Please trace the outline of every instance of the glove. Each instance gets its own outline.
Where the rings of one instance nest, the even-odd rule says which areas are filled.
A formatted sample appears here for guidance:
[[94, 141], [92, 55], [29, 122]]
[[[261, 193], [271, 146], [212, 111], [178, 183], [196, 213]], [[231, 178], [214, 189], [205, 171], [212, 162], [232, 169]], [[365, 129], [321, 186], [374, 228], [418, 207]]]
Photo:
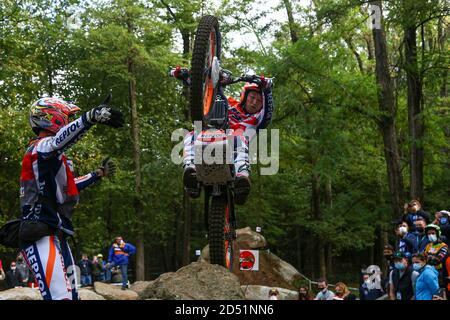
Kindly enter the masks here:
[[273, 84], [273, 79], [271, 78], [266, 78], [262, 76], [261, 79], [261, 86], [263, 90], [263, 91], [268, 92], [268, 91], [272, 90]]
[[105, 176], [113, 177], [115, 174], [116, 170], [116, 166], [114, 162], [109, 158], [111, 157], [107, 157], [103, 159], [100, 167], [99, 168], [102, 172], [103, 173], [102, 176], [107, 177]]
[[124, 122], [123, 115], [120, 111], [111, 108], [108, 105], [112, 97], [111, 92], [109, 94], [102, 104], [97, 107], [92, 109], [86, 113], [87, 120], [91, 123], [99, 123], [107, 125], [116, 128], [123, 127]]

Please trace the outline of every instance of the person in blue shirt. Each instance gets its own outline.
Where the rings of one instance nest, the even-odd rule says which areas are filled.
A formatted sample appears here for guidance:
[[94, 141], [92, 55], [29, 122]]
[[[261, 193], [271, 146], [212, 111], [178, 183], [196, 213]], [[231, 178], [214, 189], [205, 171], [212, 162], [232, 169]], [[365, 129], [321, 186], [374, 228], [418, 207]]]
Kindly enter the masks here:
[[438, 295], [439, 291], [438, 276], [438, 271], [432, 266], [426, 264], [427, 258], [424, 253], [421, 253], [413, 255], [413, 269], [418, 272], [419, 272], [419, 276], [417, 278], [415, 288], [415, 300], [433, 300], [433, 295]]
[[405, 255], [405, 257], [409, 260], [409, 264], [411, 261], [412, 255], [414, 252], [414, 248], [415, 236], [413, 233], [409, 232], [409, 228], [407, 223], [403, 221], [397, 221], [396, 224], [395, 229], [395, 233], [398, 239], [397, 246], [398, 251]]
[[404, 210], [405, 208], [405, 213], [402, 218], [408, 225], [411, 232], [415, 231], [415, 221], [420, 217], [424, 219], [425, 220], [425, 224], [429, 224], [431, 222], [431, 218], [429, 213], [424, 211], [421, 204], [418, 200], [413, 200], [406, 204], [405, 203]]
[[424, 252], [425, 249], [429, 242], [430, 242], [425, 232], [426, 223], [424, 218], [420, 217], [418, 217], [416, 221], [414, 223], [415, 227], [415, 231], [413, 232], [414, 238], [414, 252], [412, 253], [420, 253]]
[[117, 236], [109, 251], [108, 262], [106, 266], [109, 270], [110, 269], [116, 266], [120, 266], [121, 271], [122, 275], [122, 290], [126, 289], [128, 285], [128, 278], [127, 273], [129, 260], [129, 256], [135, 254], [136, 249], [133, 245], [124, 242], [123, 238], [121, 236]]
[[435, 213], [435, 220], [431, 223], [437, 225], [440, 227], [441, 231], [441, 240], [449, 244], [450, 240], [450, 212], [446, 210], [442, 210]]

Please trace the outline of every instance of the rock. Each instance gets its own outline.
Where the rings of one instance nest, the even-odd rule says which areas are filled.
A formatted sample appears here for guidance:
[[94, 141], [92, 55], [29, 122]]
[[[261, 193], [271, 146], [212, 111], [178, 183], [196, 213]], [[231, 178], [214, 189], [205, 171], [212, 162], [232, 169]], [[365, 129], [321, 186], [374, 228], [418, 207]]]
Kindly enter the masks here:
[[122, 290], [120, 286], [113, 285], [100, 282], [95, 282], [94, 285], [94, 289], [96, 293], [104, 297], [105, 299], [110, 300], [138, 300], [139, 298], [138, 294], [134, 291], [128, 289], [126, 290]]
[[297, 291], [276, 287], [271, 287], [255, 285], [247, 285], [245, 286], [241, 286], [241, 288], [244, 293], [247, 300], [269, 300], [269, 292], [272, 288], [276, 288], [279, 293], [279, 300], [298, 300], [298, 295]]
[[[263, 248], [267, 246], [267, 242], [264, 237], [264, 236], [259, 233], [252, 231], [250, 227], [239, 229], [236, 230], [237, 237], [237, 241], [236, 241], [238, 249], [254, 249]], [[206, 246], [202, 251], [198, 261], [201, 262], [209, 262], [209, 246]]]
[[[264, 237], [260, 234], [251, 230], [250, 227], [237, 230], [237, 239], [234, 250], [234, 256], [233, 273], [237, 275], [242, 285], [257, 285], [271, 287], [279, 287], [294, 290], [298, 289], [292, 284], [296, 281], [303, 278], [299, 272], [290, 264], [277, 257], [276, 255], [265, 250], [259, 250], [259, 271], [241, 271], [239, 265], [239, 250], [250, 249], [255, 249], [265, 247], [267, 243]], [[206, 246], [202, 251], [199, 262], [209, 262], [209, 246]]]
[[39, 289], [35, 288], [21, 287], [10, 289], [3, 291], [0, 292], [0, 300], [43, 300], [43, 299], [40, 293]]
[[151, 286], [153, 283], [153, 281], [136, 281], [131, 285], [130, 290], [131, 290], [137, 293], [141, 299], [147, 287]]
[[238, 263], [238, 256], [235, 257], [235, 266], [232, 272], [237, 275], [242, 285], [257, 285], [271, 287], [279, 287], [294, 290], [298, 290], [293, 284], [304, 277], [291, 265], [270, 252], [261, 250], [259, 252], [259, 271], [240, 271]]
[[254, 249], [263, 248], [267, 246], [267, 242], [263, 235], [254, 231], [252, 231], [250, 227], [246, 227], [246, 228], [236, 230], [238, 247], [241, 249]]
[[106, 300], [104, 297], [98, 294], [91, 289], [83, 288], [81, 288], [77, 291], [79, 292], [80, 300]]
[[190, 300], [243, 300], [245, 297], [241, 289], [238, 278], [224, 267], [202, 262], [194, 262], [189, 265], [182, 268], [177, 271], [163, 274], [155, 280], [145, 290], [141, 295], [141, 299], [151, 299]]

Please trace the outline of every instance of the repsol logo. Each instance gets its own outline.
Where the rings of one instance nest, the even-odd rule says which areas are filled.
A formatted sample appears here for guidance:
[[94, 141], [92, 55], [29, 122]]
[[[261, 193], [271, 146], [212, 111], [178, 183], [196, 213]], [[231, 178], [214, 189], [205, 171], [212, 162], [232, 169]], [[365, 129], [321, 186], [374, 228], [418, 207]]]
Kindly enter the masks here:
[[25, 249], [25, 250], [27, 258], [31, 268], [33, 271], [35, 278], [37, 282], [42, 296], [44, 297], [48, 294], [47, 293], [45, 289], [45, 285], [44, 278], [42, 274], [43, 270], [40, 270], [38, 261], [34, 252], [34, 248], [35, 247], [31, 246]]
[[80, 123], [81, 122], [77, 121], [73, 123], [68, 127], [68, 128], [64, 130], [62, 134], [57, 138], [56, 139], [56, 143], [57, 145], [63, 142], [66, 138], [70, 137], [72, 133], [76, 131], [78, 129], [82, 127], [80, 127]]

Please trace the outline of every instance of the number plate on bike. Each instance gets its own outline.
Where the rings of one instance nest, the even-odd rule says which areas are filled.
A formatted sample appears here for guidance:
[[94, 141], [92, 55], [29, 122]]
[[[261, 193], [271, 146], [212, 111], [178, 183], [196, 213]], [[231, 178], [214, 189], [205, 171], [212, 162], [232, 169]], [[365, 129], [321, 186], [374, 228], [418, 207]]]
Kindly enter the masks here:
[[226, 133], [222, 130], [208, 130], [200, 133], [195, 142], [195, 162], [197, 175], [197, 179], [205, 185], [225, 184], [234, 180], [232, 169], [233, 149], [229, 142], [232, 139], [227, 139]]

